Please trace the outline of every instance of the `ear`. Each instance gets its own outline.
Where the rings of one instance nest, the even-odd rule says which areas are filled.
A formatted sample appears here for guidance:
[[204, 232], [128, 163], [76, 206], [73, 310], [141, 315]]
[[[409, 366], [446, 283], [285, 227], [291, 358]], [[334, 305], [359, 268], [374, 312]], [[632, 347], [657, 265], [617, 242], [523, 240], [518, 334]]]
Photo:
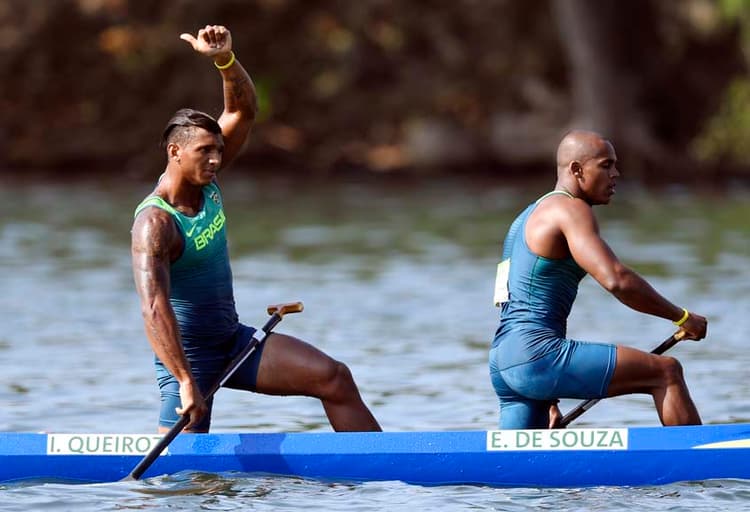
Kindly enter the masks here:
[[582, 165], [577, 161], [575, 160], [570, 163], [569, 168], [574, 177], [578, 179], [582, 178]]
[[179, 159], [181, 148], [180, 150], [180, 146], [175, 143], [169, 143], [167, 146], [167, 155], [170, 160], [175, 159]]

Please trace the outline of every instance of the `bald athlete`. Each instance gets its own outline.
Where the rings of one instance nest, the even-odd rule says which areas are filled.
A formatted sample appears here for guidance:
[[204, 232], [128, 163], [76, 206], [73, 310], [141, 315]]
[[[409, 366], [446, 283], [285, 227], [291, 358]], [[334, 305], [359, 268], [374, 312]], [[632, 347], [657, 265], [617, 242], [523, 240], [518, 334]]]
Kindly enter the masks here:
[[501, 319], [490, 352], [490, 376], [500, 404], [500, 429], [555, 428], [562, 418], [557, 403], [559, 398], [593, 399], [635, 393], [646, 393], [652, 396], [659, 418], [663, 425], [701, 424], [701, 419], [687, 388], [680, 363], [672, 357], [656, 355], [625, 346], [567, 339], [567, 320], [581, 280], [587, 273], [625, 305], [637, 311], [672, 321], [684, 331], [686, 339], [700, 340], [706, 336], [707, 319], [674, 304], [661, 295], [639, 275], [621, 263], [601, 236], [592, 206], [608, 204], [615, 193], [619, 173], [615, 151], [611, 143], [594, 132], [572, 131], [561, 140], [557, 154], [557, 181], [554, 189], [526, 208], [511, 225], [503, 245], [502, 262], [499, 268], [496, 302], [502, 306]]

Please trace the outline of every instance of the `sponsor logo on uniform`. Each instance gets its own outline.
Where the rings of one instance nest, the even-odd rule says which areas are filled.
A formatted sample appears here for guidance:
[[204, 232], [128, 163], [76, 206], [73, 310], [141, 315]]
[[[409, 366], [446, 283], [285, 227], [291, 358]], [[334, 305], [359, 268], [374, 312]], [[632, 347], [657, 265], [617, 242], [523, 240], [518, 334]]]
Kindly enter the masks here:
[[226, 218], [223, 210], [219, 210], [219, 211], [210, 223], [193, 239], [194, 241], [196, 250], [200, 251], [209, 245], [213, 240], [215, 236], [224, 226]]

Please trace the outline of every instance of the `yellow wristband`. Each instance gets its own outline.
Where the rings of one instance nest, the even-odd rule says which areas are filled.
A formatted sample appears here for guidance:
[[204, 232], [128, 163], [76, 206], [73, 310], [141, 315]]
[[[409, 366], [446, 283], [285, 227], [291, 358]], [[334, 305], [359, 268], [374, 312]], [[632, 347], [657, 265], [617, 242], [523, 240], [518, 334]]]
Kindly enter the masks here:
[[681, 326], [685, 323], [689, 316], [689, 313], [687, 309], [683, 308], [683, 316], [678, 320], [673, 322], [677, 327]]
[[217, 69], [222, 70], [228, 69], [230, 67], [235, 63], [235, 55], [233, 51], [230, 51], [230, 59], [226, 64], [220, 65], [215, 62], [214, 63]]

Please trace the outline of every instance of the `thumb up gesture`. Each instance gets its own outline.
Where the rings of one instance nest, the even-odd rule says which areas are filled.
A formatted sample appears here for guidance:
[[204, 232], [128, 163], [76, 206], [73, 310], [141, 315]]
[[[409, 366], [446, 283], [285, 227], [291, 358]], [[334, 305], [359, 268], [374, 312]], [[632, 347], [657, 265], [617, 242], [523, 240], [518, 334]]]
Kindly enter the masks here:
[[179, 38], [189, 43], [195, 51], [207, 56], [212, 57], [223, 54], [229, 54], [232, 49], [232, 44], [231, 33], [226, 27], [219, 25], [206, 25], [205, 28], [199, 30], [196, 37], [188, 33], [182, 33]]

